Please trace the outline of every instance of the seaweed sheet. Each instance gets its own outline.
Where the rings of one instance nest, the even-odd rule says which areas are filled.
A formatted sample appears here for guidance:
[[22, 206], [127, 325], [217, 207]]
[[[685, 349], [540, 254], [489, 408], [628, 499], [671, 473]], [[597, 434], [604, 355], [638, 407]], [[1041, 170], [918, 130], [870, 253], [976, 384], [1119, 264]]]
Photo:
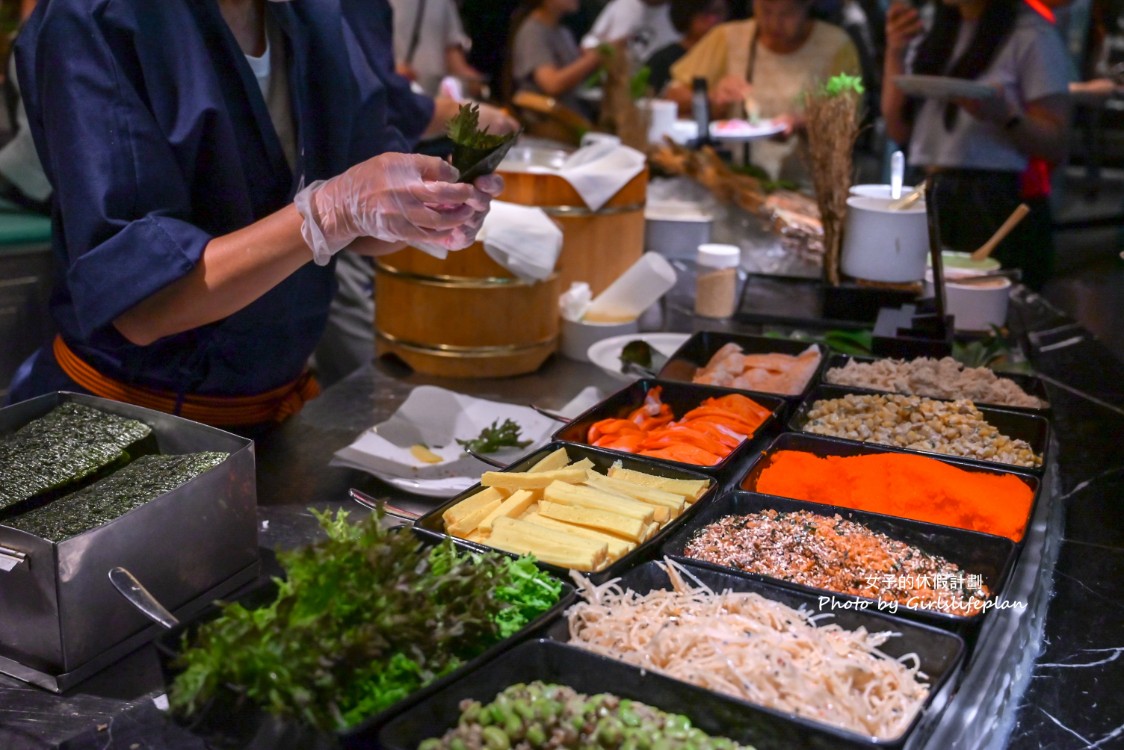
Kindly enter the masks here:
[[26, 424], [15, 432], [0, 439], [0, 509], [76, 482], [119, 461], [128, 460], [127, 449], [152, 434], [151, 428], [142, 422], [106, 412], [75, 402], [64, 402], [47, 414]]
[[52, 542], [58, 542], [109, 522], [142, 505], [180, 486], [222, 462], [229, 454], [220, 452], [202, 452], [180, 455], [152, 455], [142, 456], [116, 472], [82, 489], [4, 520], [3, 524], [35, 535]]

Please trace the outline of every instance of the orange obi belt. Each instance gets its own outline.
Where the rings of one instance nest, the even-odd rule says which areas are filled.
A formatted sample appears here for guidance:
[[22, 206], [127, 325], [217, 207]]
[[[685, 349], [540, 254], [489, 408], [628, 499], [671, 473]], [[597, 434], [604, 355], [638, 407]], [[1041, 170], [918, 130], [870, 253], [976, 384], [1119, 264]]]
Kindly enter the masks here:
[[207, 396], [188, 394], [181, 396], [172, 392], [126, 384], [103, 375], [74, 353], [60, 336], [56, 336], [53, 343], [53, 355], [64, 373], [76, 383], [95, 395], [117, 401], [130, 403], [214, 426], [247, 426], [281, 421], [300, 411], [306, 401], [316, 397], [320, 391], [317, 381], [308, 370], [292, 382], [260, 394], [248, 396]]

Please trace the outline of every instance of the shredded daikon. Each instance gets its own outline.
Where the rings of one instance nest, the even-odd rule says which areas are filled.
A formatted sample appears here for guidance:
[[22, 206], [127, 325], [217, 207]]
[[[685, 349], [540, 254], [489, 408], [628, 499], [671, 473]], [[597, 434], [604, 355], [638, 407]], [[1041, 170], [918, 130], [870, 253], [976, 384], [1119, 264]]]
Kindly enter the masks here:
[[672, 583], [672, 590], [655, 590], [643, 595], [621, 588], [616, 579], [597, 587], [578, 574], [573, 574], [584, 600], [568, 609], [570, 641], [592, 651], [760, 705], [881, 739], [895, 739], [906, 729], [928, 696], [927, 680], [914, 653], [894, 660], [877, 649], [896, 633], [846, 630], [836, 624], [815, 625], [820, 618], [752, 593], [714, 592], [674, 561], [661, 563]]

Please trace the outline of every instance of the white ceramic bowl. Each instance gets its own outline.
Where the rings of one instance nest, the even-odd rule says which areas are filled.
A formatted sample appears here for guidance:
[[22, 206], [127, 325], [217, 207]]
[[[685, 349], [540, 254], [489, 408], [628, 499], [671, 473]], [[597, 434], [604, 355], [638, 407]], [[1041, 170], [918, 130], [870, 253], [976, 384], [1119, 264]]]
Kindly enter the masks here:
[[847, 213], [840, 262], [842, 273], [855, 278], [879, 282], [902, 283], [920, 281], [924, 276], [929, 247], [925, 206], [918, 204], [902, 210], [888, 210], [886, 200], [851, 195], [847, 200]]
[[981, 261], [972, 261], [971, 253], [947, 250], [943, 250], [942, 255], [943, 269], [947, 275], [956, 276], [979, 275], [1000, 270], [1001, 264], [995, 258], [989, 257]]
[[563, 318], [561, 322], [561, 334], [559, 350], [562, 355], [570, 359], [583, 362], [590, 362], [588, 352], [591, 346], [603, 340], [624, 335], [636, 334], [639, 330], [638, 319], [620, 323], [598, 323], [570, 320]]
[[[954, 316], [954, 326], [956, 330], [978, 332], [990, 331], [992, 326], [1005, 326], [1009, 301], [1009, 294], [1012, 284], [1008, 278], [998, 278], [971, 284], [957, 284], [954, 273], [945, 277], [945, 293], [947, 312]], [[926, 272], [926, 295], [934, 294], [931, 270]]]
[[[887, 184], [861, 184], [850, 187], [850, 195], [854, 196], [879, 199], [888, 202], [892, 201], [891, 194], [891, 186]], [[902, 186], [901, 198], [910, 194], [914, 188], [913, 186]]]

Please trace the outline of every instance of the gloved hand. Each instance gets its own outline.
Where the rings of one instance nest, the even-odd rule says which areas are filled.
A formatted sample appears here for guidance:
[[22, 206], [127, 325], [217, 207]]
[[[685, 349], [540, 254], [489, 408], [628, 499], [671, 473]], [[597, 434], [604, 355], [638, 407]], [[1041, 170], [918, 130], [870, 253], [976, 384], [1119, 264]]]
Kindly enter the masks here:
[[502, 191], [502, 179], [495, 176], [482, 177], [473, 184], [456, 184], [457, 169], [435, 157], [388, 153], [370, 159], [329, 180], [314, 182], [297, 193], [294, 203], [303, 220], [301, 231], [318, 265], [326, 265], [334, 254], [359, 237], [367, 236], [390, 242], [404, 242], [416, 246], [437, 248], [443, 251], [465, 248], [472, 243], [487, 211], [492, 197]]

